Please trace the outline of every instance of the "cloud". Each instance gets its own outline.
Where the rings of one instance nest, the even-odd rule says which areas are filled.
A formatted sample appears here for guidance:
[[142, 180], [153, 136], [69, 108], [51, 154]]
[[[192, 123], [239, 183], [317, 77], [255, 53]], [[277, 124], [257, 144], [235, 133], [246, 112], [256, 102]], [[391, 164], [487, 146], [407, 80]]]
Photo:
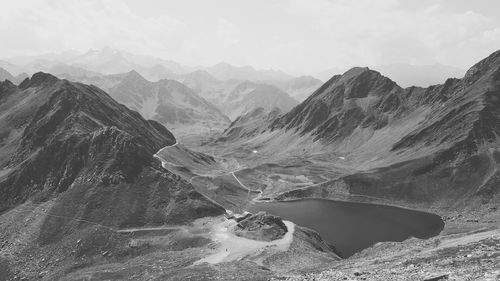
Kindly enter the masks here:
[[216, 30], [217, 39], [215, 40], [219, 40], [223, 43], [226, 44], [231, 45], [235, 44], [239, 42], [240, 33], [239, 29], [236, 25], [225, 19], [219, 19], [217, 25], [217, 32]]
[[[309, 74], [333, 67], [345, 68], [356, 65], [371, 66], [401, 62], [417, 64], [428, 64], [439, 63], [466, 68], [500, 47], [500, 19], [498, 14], [486, 12], [491, 4], [461, 1], [458, 8], [455, 1], [351, 0], [257, 0], [249, 1], [217, 0], [217, 5], [204, 0], [167, 1], [161, 0], [24, 0], [4, 2], [0, 25], [0, 57], [63, 51], [69, 49], [85, 50], [107, 46], [135, 53], [154, 55], [193, 65], [212, 64], [222, 61], [240, 65], [249, 64], [259, 68], [272, 68], [299, 73]], [[479, 5], [482, 9], [467, 9]]]
[[167, 16], [147, 17], [141, 17], [132, 12], [124, 2], [116, 0], [96, 1], [83, 1], [73, 0], [55, 1], [30, 0], [26, 1], [13, 1], [8, 6], [10, 12], [2, 14], [0, 32], [3, 38], [9, 38], [10, 45], [2, 50], [6, 56], [15, 47], [14, 51], [33, 54], [65, 49], [78, 49], [99, 48], [103, 46], [111, 46], [131, 51], [156, 50], [167, 50], [175, 52], [181, 49], [187, 33], [187, 26], [181, 21]]
[[461, 12], [449, 12], [440, 5], [435, 4], [423, 9], [404, 9], [404, 1], [393, 0], [381, 1], [366, 0], [348, 1], [334, 1], [320, 0], [316, 1], [296, 0], [290, 0], [287, 12], [307, 18], [309, 31], [315, 34], [316, 40], [324, 43], [318, 47], [320, 53], [327, 53], [330, 48], [329, 61], [338, 65], [375, 64], [383, 64], [388, 61], [396, 61], [423, 64], [439, 62], [454, 65], [464, 66], [471, 63], [468, 55], [464, 56], [464, 51], [468, 54], [472, 52], [484, 51], [489, 52], [500, 46], [500, 39], [495, 31], [499, 25], [498, 19], [485, 16], [471, 11]]

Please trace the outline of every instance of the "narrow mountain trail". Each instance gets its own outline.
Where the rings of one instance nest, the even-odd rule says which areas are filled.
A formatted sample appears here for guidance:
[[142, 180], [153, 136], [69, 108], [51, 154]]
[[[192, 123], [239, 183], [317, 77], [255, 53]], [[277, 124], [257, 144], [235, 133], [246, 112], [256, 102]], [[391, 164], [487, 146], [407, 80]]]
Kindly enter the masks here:
[[[264, 192], [259, 189], [253, 189], [244, 184], [236, 174], [240, 171], [248, 168], [238, 162], [238, 160], [232, 157], [230, 159], [226, 159], [215, 155], [214, 150], [210, 154], [215, 160], [219, 159], [224, 169], [234, 168], [230, 171], [216, 171], [210, 174], [197, 174], [187, 179], [191, 185], [195, 179], [202, 178], [212, 178], [222, 176], [231, 175], [241, 187], [248, 191], [248, 195], [252, 192], [258, 192], [258, 195], [250, 201], [254, 203], [260, 201]], [[165, 165], [169, 165], [172, 167], [179, 167], [183, 166], [167, 161], [159, 156], [160, 152], [168, 151], [168, 149], [176, 146], [179, 144], [176, 140], [176, 143], [172, 145], [163, 148], [154, 156], [162, 161], [162, 165], [166, 168]], [[300, 190], [310, 188], [324, 184], [329, 182], [332, 180], [328, 180], [294, 189], [287, 191]], [[216, 201], [211, 200], [212, 202]]]
[[169, 148], [177, 146], [179, 144], [177, 140], [175, 140], [177, 141], [173, 144], [169, 146], [164, 147], [161, 149], [155, 154], [153, 156], [163, 161], [165, 161], [159, 157], [159, 153], [164, 150]]
[[116, 230], [116, 232], [121, 233], [132, 233], [139, 232], [150, 231], [155, 232], [153, 231], [170, 230], [183, 230], [186, 228], [183, 226], [160, 226], [158, 227], [144, 227], [121, 229]]
[[256, 190], [251, 189], [242, 183], [235, 174], [235, 172], [231, 172], [231, 174], [240, 185], [244, 188], [248, 190], [249, 194], [251, 193], [249, 192], [259, 192], [258, 196], [252, 199], [252, 202], [258, 202], [262, 196], [263, 192], [263, 191], [258, 189]]

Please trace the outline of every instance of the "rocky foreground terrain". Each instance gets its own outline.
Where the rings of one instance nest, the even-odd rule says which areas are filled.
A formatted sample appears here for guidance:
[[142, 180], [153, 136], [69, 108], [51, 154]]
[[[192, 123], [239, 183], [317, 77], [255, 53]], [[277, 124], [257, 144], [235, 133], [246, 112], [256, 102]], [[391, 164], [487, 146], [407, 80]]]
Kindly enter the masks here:
[[298, 274], [284, 274], [271, 280], [314, 280], [318, 281], [333, 280], [467, 280], [500, 280], [500, 231], [498, 227], [499, 213], [490, 211], [488, 216], [480, 216], [455, 214], [446, 218], [446, 226], [442, 233], [435, 237], [424, 240], [413, 238], [400, 242], [387, 242], [379, 243], [347, 259], [331, 264], [323, 266], [323, 269], [317, 269], [313, 272]]

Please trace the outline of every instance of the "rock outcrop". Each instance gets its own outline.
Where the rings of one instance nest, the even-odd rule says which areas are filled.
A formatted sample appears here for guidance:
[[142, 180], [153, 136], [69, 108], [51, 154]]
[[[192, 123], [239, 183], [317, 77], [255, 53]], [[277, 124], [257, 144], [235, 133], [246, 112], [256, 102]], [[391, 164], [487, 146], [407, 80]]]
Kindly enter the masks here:
[[288, 230], [286, 226], [280, 217], [275, 216], [265, 212], [259, 212], [242, 220], [237, 224], [237, 228], [235, 230], [235, 234], [239, 236], [255, 240], [268, 241], [268, 242], [282, 238]]

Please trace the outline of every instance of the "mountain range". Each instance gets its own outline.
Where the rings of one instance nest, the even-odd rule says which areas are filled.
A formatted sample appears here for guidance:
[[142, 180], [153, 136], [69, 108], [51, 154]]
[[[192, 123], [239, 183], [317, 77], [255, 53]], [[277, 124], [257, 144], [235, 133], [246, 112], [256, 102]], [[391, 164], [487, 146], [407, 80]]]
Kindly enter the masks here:
[[[378, 279], [380, 266], [390, 271], [390, 277], [417, 279], [435, 268], [428, 280], [439, 280], [461, 270], [480, 276], [495, 266], [495, 254], [498, 249], [498, 206], [500, 199], [500, 50], [470, 68], [462, 78], [448, 78], [443, 83], [424, 87], [402, 87], [385, 74], [401, 66], [379, 72], [366, 67], [356, 67], [328, 78], [325, 83], [308, 76], [295, 78], [276, 71], [264, 71], [222, 64], [209, 68], [197, 69], [145, 56], [137, 56], [107, 48], [82, 54], [72, 52], [31, 57], [19, 57], [0, 64], [12, 69], [0, 69], [0, 280], [31, 279], [58, 280], [184, 280], [225, 279], [229, 276], [238, 280], [282, 278], [303, 279], [318, 275], [346, 279]], [[260, 206], [322, 199], [339, 200], [355, 215], [362, 209], [358, 203], [378, 209], [397, 209], [414, 214], [418, 212], [396, 206], [432, 212], [442, 227], [429, 239], [381, 240], [346, 259], [317, 232], [264, 212], [251, 214], [244, 211]], [[204, 141], [197, 146], [188, 148], [176, 134], [180, 126]], [[18, 66], [18, 71], [31, 71], [39, 67], [55, 73], [36, 72], [30, 77], [9, 73]], [[212, 139], [205, 138], [211, 128], [220, 130]], [[401, 225], [392, 215], [383, 220]], [[308, 214], [308, 209], [297, 209], [300, 215]], [[456, 271], [441, 275], [443, 269]], [[326, 273], [309, 273], [330, 270]]]
[[[8, 81], [0, 82], [0, 159], [0, 195], [2, 254], [2, 278], [10, 279], [22, 271], [22, 276], [57, 279], [73, 270], [76, 264], [100, 264], [103, 256], [113, 252], [117, 257], [130, 255], [130, 249], [113, 229], [149, 225], [178, 224], [190, 222], [200, 217], [221, 215], [224, 210], [196, 192], [190, 184], [163, 168], [160, 162], [152, 156], [161, 148], [175, 143], [176, 139], [168, 130], [156, 121], [146, 120], [138, 113], [117, 102], [97, 87], [61, 80], [47, 73], [37, 73], [17, 86]], [[5, 268], [4, 260], [12, 260]]]
[[[206, 275], [227, 276], [227, 268], [211, 269], [195, 263], [213, 250], [210, 227], [225, 223], [222, 215], [227, 212], [219, 204], [199, 193], [190, 182], [165, 168], [155, 154], [162, 149], [175, 148], [178, 143], [174, 135], [157, 121], [143, 119], [141, 114], [128, 108], [97, 87], [58, 78], [50, 74], [39, 72], [21, 82], [18, 86], [7, 80], [0, 83], [0, 237], [1, 241], [0, 276], [5, 280], [26, 278], [78, 280], [85, 276], [95, 278], [124, 278], [124, 273], [110, 273], [121, 269], [115, 265], [125, 262], [130, 264], [123, 270], [144, 274], [143, 264], [159, 262], [169, 267], [155, 269], [155, 276], [167, 275], [175, 279], [182, 279], [189, 269], [185, 265], [192, 264], [197, 270], [188, 274], [201, 278]], [[268, 249], [266, 255], [275, 256], [276, 264], [288, 263], [296, 259], [298, 252], [313, 259], [335, 261], [339, 259], [334, 247], [325, 243], [316, 232], [297, 226], [291, 234], [295, 242], [286, 256], [281, 255], [281, 250]], [[238, 271], [239, 278], [269, 278], [273, 274], [253, 263], [246, 263]], [[173, 88], [173, 97], [179, 89], [188, 88], [176, 81], [150, 82], [144, 79], [141, 83], [154, 89]], [[269, 215], [261, 213], [247, 222], [259, 227], [262, 220], [267, 226]], [[128, 73], [132, 86], [140, 85], [132, 79], [143, 79], [137, 72]], [[204, 161], [215, 162], [215, 158], [199, 153], [191, 153]], [[251, 235], [252, 239], [260, 239], [259, 231], [248, 233], [242, 229], [239, 235]], [[272, 218], [282, 227], [281, 236], [290, 231], [279, 218]], [[274, 240], [273, 236], [266, 234], [267, 239]], [[159, 233], [151, 236], [150, 231]]]
[[[40, 71], [51, 71], [53, 67], [57, 66], [60, 68], [65, 67], [69, 69], [72, 67], [106, 75], [124, 73], [134, 70], [138, 72], [149, 80], [153, 81], [157, 81], [161, 79], [169, 79], [198, 70], [202, 70], [206, 71], [219, 80], [249, 80], [253, 81], [276, 80], [286, 80], [293, 77], [281, 71], [269, 70], [257, 70], [250, 66], [234, 66], [227, 63], [220, 63], [212, 66], [206, 67], [199, 66], [195, 67], [186, 66], [176, 62], [146, 55], [139, 55], [124, 51], [106, 47], [100, 50], [89, 50], [84, 53], [76, 51], [68, 51], [60, 53], [52, 53], [34, 56], [21, 56], [9, 58], [0, 61], [0, 67], [4, 68], [10, 72], [16, 74], [23, 72], [31, 74]], [[67, 73], [65, 74], [75, 75], [75, 73]], [[64, 74], [62, 72], [53, 74]]]
[[131, 71], [124, 76], [121, 82], [115, 85], [108, 90], [111, 96], [120, 102], [137, 111], [147, 118], [155, 120], [171, 128], [182, 126], [199, 126], [199, 130], [214, 128], [225, 128], [231, 121], [214, 106], [196, 94], [194, 91], [183, 84], [174, 80], [169, 80], [163, 79], [156, 82], [152, 82], [148, 81], [135, 71]]
[[227, 63], [220, 63], [210, 67], [202, 68], [199, 70], [204, 70], [211, 74], [214, 77], [219, 80], [225, 81], [230, 80], [247, 80], [254, 81], [277, 80], [289, 80], [293, 77], [281, 71], [271, 70], [256, 70], [250, 66], [243, 66], [239, 67], [231, 65]]
[[256, 115], [260, 128], [250, 125], [251, 131], [258, 131], [260, 135], [248, 134], [245, 142], [259, 148], [259, 153], [285, 156], [298, 152], [313, 155], [326, 150], [330, 156], [321, 153], [321, 159], [330, 157], [344, 167], [349, 167], [350, 172], [338, 178], [317, 186], [282, 194], [277, 198], [320, 197], [337, 196], [339, 186], [348, 193], [395, 201], [400, 200], [409, 204], [443, 204], [449, 208], [466, 205], [471, 201], [495, 202], [498, 198], [498, 191], [500, 175], [499, 168], [500, 100], [498, 96], [500, 84], [500, 50], [473, 66], [462, 79], [450, 78], [445, 83], [426, 88], [416, 87], [403, 88], [378, 72], [367, 68], [354, 68], [341, 75], [335, 75], [303, 102], [284, 114], [264, 122], [261, 115]]

